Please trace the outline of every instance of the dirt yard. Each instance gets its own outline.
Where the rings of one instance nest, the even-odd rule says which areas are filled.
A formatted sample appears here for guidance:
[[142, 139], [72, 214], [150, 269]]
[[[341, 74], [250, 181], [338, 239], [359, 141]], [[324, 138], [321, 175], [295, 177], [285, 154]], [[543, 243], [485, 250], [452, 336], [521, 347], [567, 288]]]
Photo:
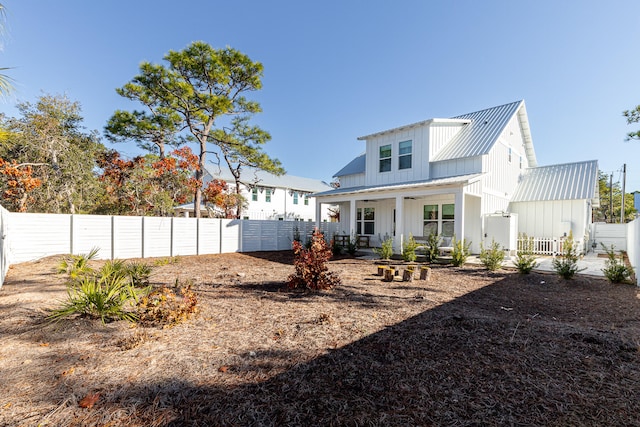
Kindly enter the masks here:
[[[199, 313], [189, 321], [170, 328], [141, 327], [122, 321], [103, 324], [98, 320], [76, 318], [51, 325], [45, 318], [65, 295], [64, 277], [53, 273], [59, 257], [10, 267], [5, 286], [0, 291], [0, 426], [312, 426], [327, 425], [410, 426], [547, 425], [627, 426], [640, 425], [640, 299], [636, 286], [610, 284], [603, 279], [580, 276], [568, 282], [549, 274], [520, 275], [512, 270], [490, 273], [476, 266], [434, 268], [430, 281], [384, 283], [376, 276], [373, 261], [350, 259], [332, 260], [329, 268], [341, 276], [343, 284], [333, 290], [314, 294], [288, 291], [283, 285], [293, 269], [290, 252], [190, 256], [155, 268], [151, 282], [173, 284], [177, 278], [192, 280], [199, 299]], [[91, 408], [82, 408], [80, 402], [89, 395], [96, 401]]]

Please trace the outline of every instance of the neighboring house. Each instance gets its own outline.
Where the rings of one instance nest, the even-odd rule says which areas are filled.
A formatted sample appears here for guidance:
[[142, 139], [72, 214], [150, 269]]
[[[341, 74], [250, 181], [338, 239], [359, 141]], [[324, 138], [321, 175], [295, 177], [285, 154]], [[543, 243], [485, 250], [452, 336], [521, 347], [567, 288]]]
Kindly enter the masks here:
[[471, 242], [471, 250], [477, 254], [483, 241], [486, 247], [494, 238], [507, 249], [514, 250], [518, 233], [539, 237], [560, 238], [570, 230], [583, 248], [587, 242], [584, 238], [591, 222], [591, 209], [598, 200], [597, 187], [598, 170], [596, 161], [542, 167], [537, 164], [524, 100], [446, 119], [435, 118], [357, 138], [366, 143], [366, 151], [335, 174], [341, 184], [339, 188], [315, 194], [321, 207], [325, 204], [339, 204], [341, 229], [344, 233], [370, 236], [371, 245], [378, 245], [386, 236], [393, 237], [395, 250], [399, 250], [409, 235], [425, 237], [435, 232], [444, 238], [445, 244], [449, 244], [453, 235]]
[[[311, 194], [328, 190], [332, 187], [323, 181], [319, 180], [289, 175], [278, 176], [259, 170], [244, 167], [241, 172], [241, 193], [247, 201], [248, 205], [241, 213], [241, 219], [304, 221], [316, 221], [316, 200]], [[224, 180], [234, 192], [235, 181], [228, 168], [211, 165], [205, 168], [203, 181], [205, 185], [213, 179]], [[178, 215], [193, 215], [193, 203], [180, 206], [175, 209]], [[329, 212], [330, 205], [324, 205], [320, 211], [319, 221], [330, 221]], [[201, 216], [215, 216], [222, 214], [214, 208], [201, 208]]]
[[639, 213], [640, 211], [640, 191], [635, 191], [630, 194], [633, 194], [634, 200], [634, 207]]

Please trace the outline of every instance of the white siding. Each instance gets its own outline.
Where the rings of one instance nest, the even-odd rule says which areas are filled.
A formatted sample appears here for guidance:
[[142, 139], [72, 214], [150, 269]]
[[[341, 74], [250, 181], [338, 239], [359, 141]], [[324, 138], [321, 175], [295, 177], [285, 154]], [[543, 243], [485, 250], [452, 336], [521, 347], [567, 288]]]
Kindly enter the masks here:
[[340, 177], [340, 188], [347, 188], [363, 186], [365, 185], [365, 174], [364, 173], [360, 174], [346, 175]]
[[[366, 159], [365, 185], [370, 186], [429, 179], [429, 134], [427, 125], [424, 125], [413, 128], [387, 133], [373, 137], [367, 140]], [[408, 169], [398, 170], [398, 164], [399, 142], [412, 140], [412, 167]], [[391, 168], [390, 172], [379, 172], [379, 147], [389, 144], [392, 146]]]
[[464, 210], [464, 238], [471, 243], [470, 249], [472, 253], [480, 253], [480, 243], [482, 240], [482, 218], [481, 214], [482, 204], [481, 198], [470, 195], [465, 195]]
[[[491, 149], [488, 155], [483, 158], [483, 171], [490, 172], [484, 183], [486, 188], [494, 191], [507, 193], [509, 199], [514, 193], [519, 181], [520, 176], [528, 165], [525, 153], [523, 140], [517, 116], [514, 116], [510, 121], [497, 142]], [[509, 149], [511, 149], [511, 159], [509, 162]], [[522, 156], [522, 170], [520, 167], [520, 159]]]
[[563, 201], [548, 201], [522, 202], [512, 203], [510, 207], [510, 211], [518, 214], [518, 229], [519, 233], [525, 233], [530, 236], [539, 237], [561, 237], [566, 230], [567, 225], [569, 225], [575, 239], [580, 241], [588, 232], [589, 223], [587, 216], [586, 201], [582, 200], [565, 200]]
[[463, 125], [459, 124], [441, 123], [434, 123], [429, 126], [429, 159], [433, 159], [442, 148], [462, 129]]
[[470, 157], [431, 163], [431, 177], [432, 179], [478, 173], [482, 172], [482, 157], [479, 156], [475, 157]]

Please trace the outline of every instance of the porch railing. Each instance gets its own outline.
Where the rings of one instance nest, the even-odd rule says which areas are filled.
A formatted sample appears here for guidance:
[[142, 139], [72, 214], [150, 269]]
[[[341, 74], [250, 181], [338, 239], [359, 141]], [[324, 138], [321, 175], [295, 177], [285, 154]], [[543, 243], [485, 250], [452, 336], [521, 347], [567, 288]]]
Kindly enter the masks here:
[[563, 251], [563, 244], [566, 238], [562, 237], [558, 238], [559, 237], [519, 237], [517, 241], [517, 247], [519, 251], [530, 249], [533, 254], [542, 255], [548, 255], [555, 256]]

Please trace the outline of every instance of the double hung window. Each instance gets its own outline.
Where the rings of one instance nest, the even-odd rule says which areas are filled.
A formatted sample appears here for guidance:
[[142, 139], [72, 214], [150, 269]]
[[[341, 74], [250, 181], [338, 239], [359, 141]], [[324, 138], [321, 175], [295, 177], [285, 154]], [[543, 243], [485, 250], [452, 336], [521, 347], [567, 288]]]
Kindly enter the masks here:
[[375, 234], [375, 208], [357, 208], [356, 222], [357, 230], [357, 235], [371, 235]]
[[379, 172], [387, 172], [391, 171], [391, 161], [392, 151], [391, 144], [386, 145], [379, 147]]
[[399, 143], [398, 169], [400, 170], [404, 169], [408, 169], [412, 167], [412, 140], [404, 141]]

